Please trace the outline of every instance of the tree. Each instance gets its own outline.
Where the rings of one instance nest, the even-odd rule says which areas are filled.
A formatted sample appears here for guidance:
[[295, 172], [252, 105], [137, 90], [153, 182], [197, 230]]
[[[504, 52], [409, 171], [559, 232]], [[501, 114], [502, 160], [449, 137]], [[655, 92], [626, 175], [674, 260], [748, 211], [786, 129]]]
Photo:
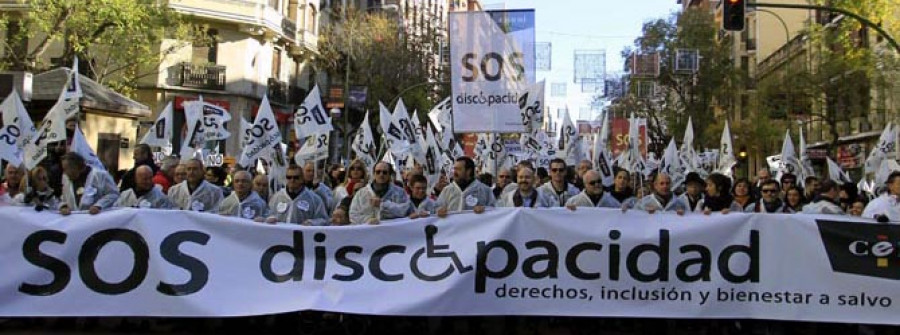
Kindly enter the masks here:
[[[127, 95], [133, 92], [139, 79], [158, 73], [159, 64], [168, 56], [189, 43], [209, 43], [205, 27], [188, 23], [184, 17], [167, 6], [165, 2], [149, 0], [28, 0], [28, 10], [21, 12], [0, 12], [0, 20], [8, 33], [4, 48], [7, 52], [2, 65], [10, 70], [42, 71], [54, 66], [69, 65], [76, 55], [87, 65], [86, 71], [94, 80]], [[55, 43], [61, 43], [63, 48], [59, 64], [49, 64], [44, 61], [46, 54]], [[160, 49], [165, 39], [173, 39], [178, 41]]]
[[[640, 79], [632, 76], [630, 86], [631, 94], [642, 93], [648, 81], [653, 83], [657, 89], [649, 96], [637, 97], [644, 100], [644, 108], [636, 110], [639, 115], [647, 113], [649, 119], [657, 119], [658, 123], [653, 125], [651, 120], [651, 133], [665, 133], [678, 139], [682, 138], [688, 119], [692, 119], [697, 140], [695, 143], [718, 143], [719, 134], [709, 129], [715, 118], [717, 107], [727, 104], [735, 93], [734, 88], [740, 87], [741, 79], [730, 58], [729, 41], [716, 39], [718, 29], [713, 16], [706, 10], [689, 8], [666, 19], [658, 19], [644, 23], [641, 36], [636, 39], [633, 46], [627, 48], [622, 52], [623, 58], [630, 59], [635, 53], [642, 54], [658, 53], [659, 57], [659, 75], [653, 78]], [[686, 71], [676, 68], [676, 59], [679, 55], [679, 51], [696, 52], [698, 65], [696, 71]]]
[[[433, 69], [436, 59], [434, 52], [437, 48], [438, 30], [429, 27], [414, 32], [400, 25], [400, 18], [383, 11], [366, 12], [348, 8], [347, 17], [338, 24], [333, 24], [323, 29], [319, 39], [318, 45], [321, 56], [316, 58], [318, 67], [325, 70], [332, 78], [344, 78], [348, 60], [350, 68], [350, 84], [368, 86], [367, 109], [376, 112], [369, 115], [373, 122], [377, 119], [378, 101], [388, 104], [406, 89], [418, 85], [416, 89], [407, 92], [402, 97], [409, 111], [430, 109], [434, 103], [434, 97], [428, 93], [437, 88], [443, 89], [442, 85], [434, 81], [434, 73], [445, 69]], [[430, 82], [434, 85], [422, 84]]]

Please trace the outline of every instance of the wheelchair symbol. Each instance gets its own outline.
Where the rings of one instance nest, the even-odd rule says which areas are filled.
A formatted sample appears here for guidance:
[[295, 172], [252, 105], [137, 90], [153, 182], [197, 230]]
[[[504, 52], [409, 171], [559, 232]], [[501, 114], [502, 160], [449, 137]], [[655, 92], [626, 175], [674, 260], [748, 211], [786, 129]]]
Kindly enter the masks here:
[[[438, 233], [438, 228], [433, 225], [426, 225], [425, 230], [426, 243], [425, 247], [418, 249], [413, 255], [410, 262], [410, 269], [417, 278], [427, 281], [440, 281], [450, 276], [456, 269], [461, 274], [471, 271], [474, 267], [463, 265], [456, 252], [450, 251], [443, 251], [449, 249], [450, 245], [436, 245], [434, 242], [434, 236]], [[445, 270], [435, 275], [430, 275], [423, 272], [419, 266], [419, 262], [424, 253], [426, 259], [441, 258], [450, 258], [453, 264], [448, 264]]]

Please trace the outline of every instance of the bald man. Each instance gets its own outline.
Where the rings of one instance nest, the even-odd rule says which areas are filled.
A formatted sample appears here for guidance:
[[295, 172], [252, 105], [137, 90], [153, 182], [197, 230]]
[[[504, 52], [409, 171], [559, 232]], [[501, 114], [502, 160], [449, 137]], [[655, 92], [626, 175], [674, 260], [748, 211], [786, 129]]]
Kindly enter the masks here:
[[240, 217], [246, 219], [262, 222], [267, 215], [268, 205], [256, 192], [252, 190], [253, 179], [250, 173], [246, 171], [236, 171], [232, 177], [232, 184], [234, 191], [220, 203], [218, 213], [227, 216]]
[[257, 193], [264, 201], [268, 202], [269, 198], [269, 183], [268, 178], [266, 174], [257, 174], [253, 179], [253, 191]]
[[198, 159], [191, 159], [184, 164], [187, 175], [184, 181], [170, 188], [168, 194], [169, 198], [177, 208], [201, 212], [216, 212], [217, 207], [224, 197], [221, 189], [205, 180], [205, 172], [202, 161]]
[[614, 198], [609, 192], [605, 192], [602, 183], [602, 178], [598, 172], [593, 170], [588, 170], [583, 174], [582, 178], [584, 186], [584, 190], [580, 193], [568, 200], [566, 204], [567, 208], [574, 211], [578, 207], [591, 207], [614, 208], [621, 208], [625, 210], [631, 206], [633, 202], [624, 205]]
[[517, 180], [518, 188], [514, 191], [505, 194], [497, 203], [499, 207], [512, 207], [539, 208], [558, 207], [558, 203], [556, 198], [538, 188], [534, 187], [535, 172], [529, 167], [522, 167], [517, 170]]
[[686, 210], [688, 209], [689, 205], [674, 195], [671, 190], [671, 179], [668, 175], [660, 173], [655, 176], [652, 185], [652, 193], [643, 197], [638, 202], [634, 208], [646, 211], [651, 214], [657, 211], [665, 211], [663, 212], [673, 211], [679, 215], [683, 215]]
[[154, 184], [153, 179], [154, 175], [153, 171], [149, 166], [141, 165], [134, 170], [133, 179], [133, 187], [122, 192], [114, 207], [121, 207], [151, 208], [156, 209], [172, 209], [173, 205], [166, 195], [162, 192], [161, 187]]

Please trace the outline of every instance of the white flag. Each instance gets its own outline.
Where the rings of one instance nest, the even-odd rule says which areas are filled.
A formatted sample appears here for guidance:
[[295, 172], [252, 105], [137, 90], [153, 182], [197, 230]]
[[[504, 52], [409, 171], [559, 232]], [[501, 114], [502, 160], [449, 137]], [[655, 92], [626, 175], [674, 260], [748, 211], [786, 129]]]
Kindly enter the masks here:
[[294, 156], [294, 160], [298, 165], [303, 166], [309, 161], [316, 162], [327, 158], [328, 154], [328, 147], [330, 132], [328, 133], [323, 133], [308, 137], [301, 147]]
[[70, 150], [75, 153], [79, 154], [84, 159], [86, 164], [92, 168], [103, 171], [107, 171], [105, 167], [98, 157], [88, 144], [80, 128], [76, 125]]
[[895, 172], [900, 171], [900, 165], [895, 160], [891, 159], [885, 159], [881, 161], [881, 164], [875, 175], [874, 185], [878, 187], [885, 185], [891, 173]]
[[412, 114], [411, 119], [412, 127], [414, 131], [417, 143], [419, 144], [423, 152], [427, 151], [428, 146], [426, 134], [426, 131], [428, 131], [427, 124], [427, 120], [424, 126], [419, 119], [419, 112], [415, 110]]
[[402, 131], [406, 140], [409, 144], [409, 153], [415, 161], [421, 164], [424, 164], [425, 156], [425, 152], [422, 148], [422, 143], [419, 142], [414, 125], [410, 119], [407, 109], [403, 103], [402, 99], [399, 99], [397, 104], [393, 113], [394, 120]]
[[174, 119], [172, 102], [169, 102], [164, 109], [159, 115], [157, 119], [141, 140], [140, 143], [158, 147], [166, 147], [171, 145], [173, 132], [173, 125]]
[[834, 181], [838, 184], [841, 185], [845, 183], [850, 183], [852, 182], [848, 175], [842, 170], [840, 166], [829, 157], [826, 157], [827, 163], [829, 178]]
[[685, 174], [691, 172], [696, 172], [702, 176], [706, 174], [703, 170], [701, 166], [699, 155], [695, 150], [693, 146], [694, 135], [691, 116], [689, 119], [687, 123], [681, 148], [679, 152], [680, 159], [682, 160], [682, 165], [685, 170]]
[[485, 158], [482, 162], [482, 173], [489, 173], [492, 175], [496, 176], [498, 169], [502, 168], [507, 158], [507, 154], [504, 142], [501, 136], [497, 134], [487, 134], [487, 147], [484, 151], [483, 154]]
[[379, 101], [380, 115], [380, 123], [383, 136], [384, 146], [398, 158], [403, 159], [409, 154], [410, 147], [405, 134], [401, 127], [397, 124], [391, 112]]
[[719, 157], [717, 169], [719, 173], [729, 177], [732, 177], [732, 168], [737, 164], [734, 154], [734, 150], [728, 122], [726, 121], [720, 141]]
[[628, 143], [626, 144], [626, 148], [617, 159], [617, 163], [619, 167], [633, 173], [640, 173], [645, 174], [646, 166], [639, 147], [640, 142], [638, 122], [632, 113], [629, 120], [629, 126]]
[[610, 154], [608, 146], [609, 132], [609, 127], [608, 112], [603, 114], [600, 133], [595, 136], [592, 148], [592, 162], [595, 170], [599, 172], [602, 178], [603, 185], [608, 187], [613, 185], [615, 174], [612, 167]]
[[281, 144], [282, 138], [275, 117], [267, 97], [264, 95], [253, 124], [249, 132], [249, 138], [246, 145], [243, 148], [239, 161], [239, 165], [246, 167], [254, 163], [254, 161], [262, 156], [277, 144]]
[[210, 103], [200, 100], [196, 101], [183, 102], [186, 118], [191, 126], [191, 124], [197, 125], [193, 128], [198, 135], [195, 140], [200, 144], [210, 141], [224, 140], [230, 137], [230, 133], [226, 128], [225, 123], [231, 120], [231, 116], [228, 110]]
[[263, 161], [268, 168], [267, 177], [269, 184], [269, 194], [273, 194], [286, 186], [286, 174], [288, 163], [286, 156], [287, 146], [279, 141], [279, 142], [273, 145], [272, 147], [265, 151], [265, 154], [259, 157], [259, 161]]
[[322, 104], [321, 99], [320, 91], [317, 84], [310, 92], [297, 110], [294, 115], [294, 128], [298, 138], [331, 132], [333, 129], [331, 116]]
[[815, 176], [815, 172], [812, 166], [803, 132], [803, 128], [800, 126], [800, 136], [799, 143], [800, 157], [799, 161], [800, 165], [800, 175], [798, 176], [800, 185], [805, 187], [805, 178], [811, 176]]
[[2, 128], [0, 128], [0, 158], [9, 162], [13, 165], [18, 166], [22, 164], [24, 160], [24, 151], [25, 143], [32, 141], [35, 138], [37, 130], [29, 116], [16, 90], [12, 90], [9, 96], [0, 105], [0, 113], [2, 113]]
[[254, 124], [250, 122], [242, 116], [240, 118], [241, 125], [240, 129], [241, 139], [241, 147], [245, 147], [249, 141], [251, 137], [250, 132]]
[[526, 92], [519, 99], [519, 106], [523, 124], [525, 128], [524, 132], [533, 134], [543, 124], [543, 108], [545, 85], [545, 81], [543, 80], [530, 86]]
[[433, 107], [431, 111], [429, 111], [428, 116], [437, 131], [442, 132], [450, 131], [452, 134], [452, 107], [451, 98], [448, 97]]
[[864, 171], [866, 174], [875, 172], [880, 169], [882, 160], [886, 158], [888, 154], [896, 151], [896, 141], [897, 135], [895, 127], [889, 122], [883, 131], [876, 146], [872, 150], [866, 160]]
[[356, 154], [358, 159], [364, 163], [370, 172], [374, 167], [376, 157], [377, 153], [375, 151], [374, 140], [371, 127], [369, 123], [368, 112], [367, 112], [361, 124], [351, 147]]
[[564, 159], [568, 165], [576, 165], [578, 159], [576, 147], [575, 148], [577, 139], [578, 141], [577, 130], [571, 119], [567, 109], [566, 109], [562, 118], [559, 139], [559, 150], [557, 153], [557, 157]]
[[47, 145], [53, 142], [66, 141], [66, 127], [65, 125], [67, 117], [66, 106], [70, 107], [74, 105], [77, 110], [78, 100], [63, 101], [62, 97], [68, 88], [64, 88], [57, 103], [52, 107], [43, 120], [40, 127], [33, 138], [25, 144], [24, 153], [24, 162], [28, 170], [32, 169], [40, 163], [47, 155]]
[[671, 180], [670, 189], [674, 189], [684, 182], [686, 175], [685, 169], [682, 165], [682, 160], [678, 152], [677, 146], [673, 137], [670, 142], [665, 151], [662, 158], [659, 163], [659, 171], [669, 176]]
[[799, 158], [797, 158], [790, 134], [789, 130], [787, 129], [782, 148], [781, 160], [779, 163], [779, 171], [776, 179], [780, 179], [781, 175], [789, 173], [799, 177], [798, 175], [801, 171]]
[[442, 162], [444, 158], [443, 151], [438, 144], [434, 134], [431, 130], [426, 130], [424, 135], [427, 148], [425, 154], [426, 162], [422, 165], [424, 174], [428, 182], [428, 188], [430, 191], [437, 182], [440, 176]]
[[[78, 100], [83, 97], [83, 93], [82, 88], [80, 84], [79, 77], [79, 71], [78, 60], [77, 55], [73, 61], [73, 65], [69, 73], [69, 76], [67, 84], [63, 92], [62, 97], [66, 100]], [[76, 110], [73, 114], [78, 112]]]

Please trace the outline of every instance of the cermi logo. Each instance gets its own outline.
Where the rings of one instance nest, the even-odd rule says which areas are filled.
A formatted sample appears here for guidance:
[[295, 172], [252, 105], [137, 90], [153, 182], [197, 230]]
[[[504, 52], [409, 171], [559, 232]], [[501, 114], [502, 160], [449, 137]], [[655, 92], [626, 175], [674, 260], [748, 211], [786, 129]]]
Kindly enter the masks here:
[[821, 237], [832, 267], [833, 271], [847, 273], [899, 280], [900, 276], [900, 226], [879, 224], [841, 221], [816, 220]]

